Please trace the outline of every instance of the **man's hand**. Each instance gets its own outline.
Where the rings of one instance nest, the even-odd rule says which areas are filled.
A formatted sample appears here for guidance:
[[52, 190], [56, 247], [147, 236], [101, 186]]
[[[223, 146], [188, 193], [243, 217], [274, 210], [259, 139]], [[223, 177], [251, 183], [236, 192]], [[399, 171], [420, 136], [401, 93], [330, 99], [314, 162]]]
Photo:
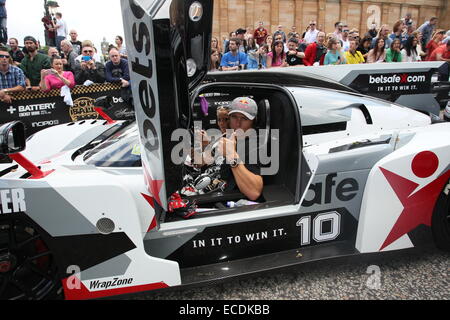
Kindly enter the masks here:
[[50, 75], [50, 70], [46, 69], [42, 69], [40, 73], [41, 75], [41, 79], [44, 79], [49, 73]]
[[231, 138], [221, 138], [217, 147], [217, 149], [221, 155], [225, 157], [228, 161], [234, 160], [234, 159], [238, 158], [238, 154], [236, 151], [236, 133], [234, 133], [229, 137]]
[[92, 59], [88, 61], [87, 64], [89, 69], [95, 70], [96, 68], [95, 61]]
[[121, 81], [122, 87], [127, 88], [125, 87], [129, 87], [130, 83], [126, 80], [125, 79], [121, 79]]
[[0, 100], [5, 103], [10, 104], [12, 102], [13, 98], [5, 92], [4, 88], [3, 90], [0, 90]]

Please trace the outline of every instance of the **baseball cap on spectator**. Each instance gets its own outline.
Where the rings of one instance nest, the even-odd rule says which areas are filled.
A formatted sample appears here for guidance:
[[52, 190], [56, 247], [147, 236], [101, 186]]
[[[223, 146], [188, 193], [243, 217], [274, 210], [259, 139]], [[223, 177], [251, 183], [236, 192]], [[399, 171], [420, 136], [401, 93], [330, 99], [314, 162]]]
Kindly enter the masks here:
[[246, 32], [246, 30], [242, 28], [238, 28], [235, 33], [237, 34], [235, 35], [241, 34], [245, 34]]
[[230, 108], [229, 115], [233, 113], [240, 113], [244, 115], [250, 120], [254, 120], [257, 115], [257, 106], [256, 102], [252, 99], [247, 97], [238, 97], [233, 100], [230, 106]]
[[36, 45], [37, 41], [34, 37], [30, 36], [26, 36], [24, 39], [24, 42], [29, 41], [31, 41], [35, 43]]

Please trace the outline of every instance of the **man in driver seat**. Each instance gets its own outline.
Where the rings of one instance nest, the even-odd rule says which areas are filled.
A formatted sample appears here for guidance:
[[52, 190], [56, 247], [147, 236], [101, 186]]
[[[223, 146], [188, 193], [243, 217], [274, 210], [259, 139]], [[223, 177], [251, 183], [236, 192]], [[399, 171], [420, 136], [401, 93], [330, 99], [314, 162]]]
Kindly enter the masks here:
[[[228, 112], [230, 129], [227, 130], [228, 133], [233, 132], [220, 140], [216, 150], [225, 158], [225, 162], [221, 167], [221, 178], [227, 182], [226, 190], [239, 189], [248, 199], [253, 201], [258, 200], [261, 196], [263, 188], [263, 180], [260, 174], [260, 168], [258, 164], [247, 160], [252, 158], [250, 152], [257, 153], [257, 150], [251, 150], [249, 146], [251, 144], [249, 140], [257, 136], [249, 137], [249, 130], [253, 128], [258, 109], [256, 103], [253, 99], [246, 97], [238, 97], [231, 102], [229, 114]], [[245, 147], [242, 154], [241, 150], [242, 142]]]

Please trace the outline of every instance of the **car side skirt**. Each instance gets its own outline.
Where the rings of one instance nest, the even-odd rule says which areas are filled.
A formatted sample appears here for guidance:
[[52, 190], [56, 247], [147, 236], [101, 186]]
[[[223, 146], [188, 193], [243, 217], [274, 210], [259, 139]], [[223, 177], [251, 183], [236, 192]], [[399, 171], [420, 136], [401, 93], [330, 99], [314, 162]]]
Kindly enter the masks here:
[[339, 242], [329, 243], [310, 247], [293, 249], [259, 256], [196, 267], [180, 269], [182, 286], [193, 284], [205, 284], [209, 282], [222, 280], [234, 277], [248, 275], [254, 273], [264, 272], [319, 260], [357, 255], [359, 251], [355, 249], [353, 241], [343, 241]]

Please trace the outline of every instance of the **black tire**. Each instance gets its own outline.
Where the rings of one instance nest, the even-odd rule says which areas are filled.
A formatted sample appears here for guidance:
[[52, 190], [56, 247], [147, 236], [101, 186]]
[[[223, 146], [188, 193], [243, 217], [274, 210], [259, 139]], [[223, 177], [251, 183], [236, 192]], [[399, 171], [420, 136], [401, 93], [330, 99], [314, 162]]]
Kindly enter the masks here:
[[440, 195], [438, 199], [433, 213], [432, 222], [432, 231], [434, 240], [437, 247], [443, 250], [450, 252], [450, 179], [446, 184]]
[[55, 260], [52, 253], [48, 248], [38, 228], [25, 214], [6, 214], [0, 216], [0, 300], [32, 300], [59, 299], [62, 295], [61, 281], [58, 277]]

